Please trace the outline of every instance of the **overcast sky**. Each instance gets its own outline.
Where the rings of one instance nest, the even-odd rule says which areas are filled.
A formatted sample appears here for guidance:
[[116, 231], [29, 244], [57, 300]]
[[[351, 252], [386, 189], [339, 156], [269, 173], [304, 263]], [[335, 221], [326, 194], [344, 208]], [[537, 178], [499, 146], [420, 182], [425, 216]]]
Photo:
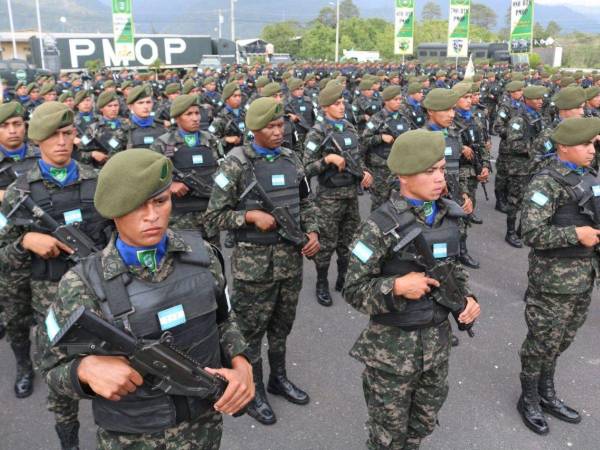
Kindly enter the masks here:
[[600, 1], [594, 0], [536, 0], [536, 3], [550, 5], [578, 6], [592, 6], [600, 8]]

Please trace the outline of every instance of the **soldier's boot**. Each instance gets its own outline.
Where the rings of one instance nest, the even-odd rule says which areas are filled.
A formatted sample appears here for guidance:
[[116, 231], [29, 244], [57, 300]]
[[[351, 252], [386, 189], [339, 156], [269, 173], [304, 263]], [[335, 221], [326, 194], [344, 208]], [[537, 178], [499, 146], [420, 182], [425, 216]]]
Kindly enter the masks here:
[[61, 450], [79, 450], [79, 442], [78, 433], [80, 424], [77, 420], [76, 422], [64, 423], [56, 424], [55, 429], [60, 441], [61, 446]]
[[460, 342], [458, 337], [454, 334], [452, 334], [451, 337], [451, 343], [452, 347], [456, 347], [459, 346]]
[[544, 435], [549, 432], [549, 427], [540, 404], [540, 396], [538, 392], [538, 387], [539, 377], [527, 377], [522, 374], [520, 376], [522, 388], [522, 393], [518, 401], [517, 408], [525, 425], [537, 434]]
[[335, 291], [340, 292], [341, 292], [344, 286], [347, 269], [348, 265], [348, 261], [342, 259], [338, 259], [337, 262], [338, 273], [335, 285]]
[[458, 259], [462, 264], [466, 266], [477, 270], [480, 266], [479, 262], [472, 257], [468, 252], [466, 242], [466, 238], [461, 238], [460, 245], [460, 255]]
[[11, 347], [15, 356], [17, 372], [14, 388], [15, 394], [17, 398], [24, 398], [30, 396], [33, 391], [33, 384], [34, 374], [33, 365], [30, 356], [30, 342], [28, 341], [24, 343], [11, 343]]
[[505, 240], [508, 244], [516, 248], [522, 248], [523, 245], [521, 240], [519, 238], [515, 229], [516, 220], [513, 218], [507, 217], [507, 230]]
[[248, 414], [262, 424], [269, 425], [276, 423], [276, 417], [273, 410], [268, 402], [263, 381], [262, 359], [257, 362], [252, 364], [255, 387], [255, 397], [248, 405], [246, 410]]
[[540, 404], [543, 410], [544, 411], [563, 421], [571, 423], [577, 423], [581, 422], [581, 417], [578, 411], [566, 405], [562, 400], [557, 397], [554, 384], [554, 376], [555, 366], [553, 365], [551, 369], [544, 369], [539, 379], [538, 390], [540, 397]]
[[317, 271], [316, 294], [317, 302], [323, 306], [331, 306], [333, 302], [329, 291], [328, 276], [328, 268], [324, 267], [318, 267]]
[[501, 191], [497, 190], [495, 190], [495, 194], [496, 200], [495, 209], [498, 211], [506, 214], [508, 211], [505, 193]]
[[235, 240], [233, 232], [227, 230], [224, 242], [224, 247], [231, 249], [232, 248], [235, 246]]
[[267, 387], [267, 391], [272, 394], [282, 396], [291, 403], [302, 405], [309, 403], [310, 399], [308, 394], [299, 388], [287, 378], [287, 375], [285, 365], [285, 352], [269, 352], [268, 353], [270, 368], [271, 370]]
[[6, 328], [4, 323], [0, 320], [0, 340], [3, 339], [6, 333]]
[[469, 221], [474, 224], [483, 224], [483, 220], [474, 212], [469, 216]]

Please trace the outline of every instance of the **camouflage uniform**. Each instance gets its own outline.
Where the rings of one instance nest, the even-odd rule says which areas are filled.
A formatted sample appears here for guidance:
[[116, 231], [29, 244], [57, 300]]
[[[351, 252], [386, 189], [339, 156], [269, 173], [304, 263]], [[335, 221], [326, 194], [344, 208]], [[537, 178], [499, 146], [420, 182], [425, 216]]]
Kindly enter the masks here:
[[82, 137], [86, 133], [88, 128], [94, 123], [98, 121], [101, 117], [91, 112], [89, 113], [76, 113], [74, 117], [74, 125], [77, 130], [79, 137]]
[[356, 125], [359, 132], [362, 132], [366, 126], [366, 124], [371, 117], [381, 109], [381, 104], [376, 98], [372, 97], [367, 97], [362, 94], [356, 98], [352, 104], [352, 110], [356, 119]]
[[[245, 110], [241, 106], [238, 110], [239, 115], [234, 114], [228, 106], [225, 106], [219, 111], [208, 129], [208, 131], [218, 138], [226, 154], [233, 148], [244, 143], [247, 139], [248, 133], [245, 127]], [[230, 144], [226, 142], [225, 137], [238, 136], [242, 138], [241, 144]]]
[[[394, 255], [392, 249], [398, 242], [392, 233], [384, 233], [374, 220], [373, 214], [369, 219], [362, 223], [350, 247], [352, 251], [344, 289], [344, 297], [351, 306], [372, 318], [350, 351], [350, 355], [366, 365], [363, 375], [363, 389], [369, 415], [366, 425], [369, 432], [367, 448], [374, 450], [388, 449], [392, 450], [417, 449], [422, 439], [433, 432], [437, 419], [437, 414], [446, 399], [448, 391], [448, 363], [450, 351], [450, 326], [447, 319], [436, 325], [409, 331], [399, 327], [377, 323], [375, 316], [403, 311], [408, 301], [401, 297], [394, 296], [392, 292], [396, 276], [383, 276], [382, 269], [386, 260]], [[397, 191], [393, 191], [387, 204], [399, 213], [408, 209], [419, 223], [425, 224], [424, 208], [411, 206]], [[455, 276], [468, 297], [468, 274], [459, 264], [455, 264]], [[438, 201], [438, 210], [432, 225], [437, 229], [448, 216], [448, 210], [444, 203]], [[405, 248], [408, 254], [416, 251], [413, 246]]]
[[132, 121], [127, 128], [127, 148], [149, 148], [159, 136], [165, 133], [166, 131], [162, 124], [155, 121], [153, 121], [149, 127], [141, 127]]
[[[173, 206], [173, 211], [170, 218], [169, 225], [172, 230], [199, 229], [205, 239], [214, 245], [219, 246], [219, 231], [217, 227], [207, 228], [205, 223], [204, 214], [208, 205], [208, 197], [201, 196], [206, 199], [206, 204], [202, 209], [190, 212], [176, 213], [177, 209], [175, 203]], [[163, 154], [173, 160], [176, 152], [189, 148], [178, 129], [167, 132], [158, 138], [152, 145], [150, 149]], [[224, 156], [220, 141], [213, 135], [207, 132], [199, 132], [200, 139], [196, 146], [205, 146], [212, 150], [212, 158], [215, 165], [214, 170], [216, 171], [217, 165]], [[208, 157], [206, 162], [203, 157], [203, 161], [198, 165], [198, 169], [202, 169], [202, 164], [209, 164]], [[190, 191], [184, 198], [194, 196]], [[175, 181], [179, 181], [176, 176]], [[212, 178], [210, 184], [212, 187]]]
[[[219, 448], [222, 431], [222, 420], [220, 414], [210, 408], [207, 412], [192, 421], [185, 421], [160, 433], [148, 434], [130, 434], [114, 432], [99, 428], [97, 432], [97, 448], [110, 449], [134, 449], [149, 450], [158, 448], [171, 449], [183, 449], [194, 448], [210, 450]], [[179, 252], [190, 252], [191, 248], [177, 233], [167, 230], [167, 253], [155, 273], [144, 267], [125, 266], [115, 245], [115, 235], [102, 253], [101, 260], [104, 279], [111, 279], [121, 274], [129, 273], [134, 277], [154, 283], [162, 282], [173, 273], [175, 257]], [[99, 298], [77, 272], [69, 271], [60, 282], [58, 289], [58, 297], [52, 305], [52, 311], [59, 327], [78, 307], [83, 306], [104, 318], [103, 309]], [[67, 355], [57, 348], [50, 348], [46, 343], [42, 363], [42, 370], [49, 385], [58, 392], [76, 402], [84, 398], [92, 398], [73, 377], [72, 368], [81, 358]], [[229, 317], [219, 324], [220, 346], [226, 357], [231, 358], [244, 352], [246, 346], [236, 324], [234, 314], [229, 312]], [[210, 270], [215, 280], [215, 292], [223, 292], [225, 281], [221, 264], [214, 253], [210, 252]]]
[[522, 107], [522, 103], [508, 99], [504, 99], [498, 106], [496, 117], [492, 127], [495, 134], [500, 135], [500, 141], [498, 151], [498, 156], [496, 162], [495, 190], [497, 199], [501, 199], [502, 203], [506, 199], [508, 188], [508, 170], [507, 166], [508, 152], [506, 140], [508, 131], [507, 127], [511, 117], [517, 114]]
[[416, 106], [416, 100], [415, 103], [411, 103], [408, 99], [403, 99], [400, 109], [400, 113], [411, 122], [411, 129], [418, 129], [423, 127], [427, 121], [427, 117], [425, 111], [421, 105]]
[[403, 133], [409, 130], [411, 126], [408, 120], [397, 111], [393, 113], [384, 108], [371, 117], [362, 134], [361, 141], [363, 146], [366, 150], [366, 165], [373, 176], [373, 183], [370, 188], [371, 198], [372, 202], [371, 207], [371, 211], [373, 211], [386, 201], [389, 196], [391, 183], [389, 178], [391, 174], [387, 165], [387, 161], [392, 145], [384, 143], [382, 139], [383, 134], [392, 135], [394, 139]]
[[98, 120], [93, 123], [86, 129], [86, 133], [80, 137], [81, 142], [78, 148], [80, 155], [79, 160], [85, 164], [91, 164], [95, 163], [91, 156], [91, 151], [99, 151], [108, 155], [109, 157], [118, 152], [126, 149], [128, 140], [128, 131], [130, 124], [129, 120], [124, 118], [117, 118], [118, 121], [110, 121], [101, 116]]

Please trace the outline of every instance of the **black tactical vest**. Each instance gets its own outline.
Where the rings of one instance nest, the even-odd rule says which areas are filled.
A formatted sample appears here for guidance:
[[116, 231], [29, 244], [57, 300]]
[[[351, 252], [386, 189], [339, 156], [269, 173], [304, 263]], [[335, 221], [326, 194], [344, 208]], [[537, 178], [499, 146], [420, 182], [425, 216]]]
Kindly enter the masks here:
[[[372, 213], [371, 218], [377, 225], [383, 234], [395, 234], [398, 238], [398, 243], [414, 227], [420, 228], [425, 239], [435, 255], [439, 255], [440, 260], [457, 257], [460, 252], [460, 232], [457, 219], [448, 213], [440, 225], [435, 228], [424, 225], [416, 221], [413, 213], [409, 209], [399, 212], [393, 207], [392, 203], [388, 201]], [[396, 311], [392, 301], [389, 306], [393, 312], [371, 316], [371, 320], [380, 324], [399, 327], [407, 331], [434, 326], [446, 321], [449, 310], [435, 301], [432, 296], [427, 295], [418, 300], [407, 300], [405, 309], [401, 311]], [[425, 268], [416, 257], [416, 251], [412, 243], [397, 251], [390, 249], [382, 263], [381, 272], [382, 276], [392, 276], [399, 277], [412, 272], [424, 272]], [[454, 209], [460, 208], [456, 204]]]
[[[384, 119], [387, 126], [382, 126], [380, 130], [382, 134], [389, 134], [396, 138], [410, 129], [410, 125], [406, 119], [402, 115], [397, 113], [395, 120], [391, 114]], [[372, 148], [370, 151], [386, 161], [391, 150], [392, 144], [387, 144], [383, 142], [382, 143]]]
[[424, 126], [426, 122], [427, 117], [423, 109], [424, 108], [420, 108], [418, 112], [414, 106], [408, 104], [410, 108], [410, 113], [411, 111], [410, 118], [413, 123], [415, 129], [416, 128], [420, 128]]
[[[185, 173], [192, 173], [199, 177], [211, 187], [213, 184], [213, 176], [218, 167], [218, 163], [213, 154], [213, 150], [203, 144], [195, 147], [188, 147], [181, 143], [178, 147], [167, 146], [167, 156], [172, 160], [174, 167]], [[183, 197], [172, 196], [173, 210], [173, 215], [179, 215], [190, 212], [206, 211], [208, 204], [209, 196], [205, 196], [201, 197], [190, 192]]]
[[[159, 339], [165, 332], [170, 332], [172, 346], [186, 353], [203, 367], [220, 368], [221, 364], [219, 336], [216, 317], [217, 313], [217, 296], [214, 278], [209, 269], [210, 259], [200, 234], [193, 232], [180, 232], [186, 243], [192, 247], [192, 253], [177, 253], [172, 272], [167, 279], [154, 283], [134, 277], [127, 273], [110, 280], [103, 280], [99, 254], [86, 260], [74, 269], [93, 290], [100, 299], [103, 313], [108, 321], [124, 329], [137, 338], [146, 339]], [[98, 396], [91, 400], [95, 423], [105, 430], [121, 433], [159, 433], [184, 421], [193, 420], [213, 408], [210, 402], [201, 398], [169, 395], [160, 390], [153, 388], [151, 380], [145, 379], [143, 385], [116, 403]]]
[[130, 132], [130, 140], [132, 147], [130, 148], [150, 148], [150, 147], [158, 137], [165, 133], [165, 129], [159, 126], [145, 127], [139, 127], [135, 126]]
[[[254, 160], [254, 173], [258, 182], [276, 206], [287, 207], [296, 223], [300, 223], [300, 182], [298, 170], [294, 162], [291, 158], [282, 154], [271, 162], [263, 158]], [[237, 242], [248, 242], [263, 245], [272, 245], [284, 241], [281, 235], [276, 231], [261, 232], [251, 225], [235, 230], [235, 238]], [[238, 205], [237, 210], [263, 210], [258, 201], [258, 196], [251, 191]], [[231, 152], [245, 167], [252, 163], [243, 153], [243, 147], [238, 147]], [[245, 170], [247, 186], [254, 180], [248, 178], [250, 170]]]
[[212, 116], [210, 107], [206, 106], [201, 106], [200, 109], [200, 130], [203, 131], [207, 131], [212, 121]]
[[[523, 140], [529, 142], [533, 141], [539, 134], [543, 129], [542, 116], [538, 114], [537, 117], [529, 112], [523, 110], [521, 113], [521, 117], [524, 119], [525, 125], [525, 129], [523, 133]], [[519, 148], [517, 153], [511, 146], [511, 155], [513, 156], [524, 157], [529, 158], [529, 152], [527, 146], [523, 146]]]
[[[360, 179], [351, 174], [346, 170], [339, 172], [337, 166], [331, 164], [324, 172], [318, 175], [318, 180], [321, 185], [327, 188], [335, 188], [356, 185], [360, 182]], [[331, 131], [332, 135], [331, 139], [334, 139], [343, 150], [349, 152], [358, 161], [361, 157], [359, 150], [359, 140], [357, 135], [350, 127], [346, 127], [344, 131], [340, 131], [335, 128]], [[328, 153], [332, 153], [339, 154], [339, 153], [333, 144], [329, 143], [324, 150]]]
[[5, 189], [19, 176], [27, 172], [33, 168], [37, 161], [37, 157], [27, 157], [22, 160], [16, 161], [9, 157], [5, 157], [0, 163], [0, 189]]
[[[565, 187], [571, 197], [571, 201], [559, 207], [551, 219], [552, 224], [559, 227], [576, 226], [590, 226], [598, 229], [600, 222], [600, 181], [595, 173], [588, 172], [583, 176], [573, 172], [565, 176], [550, 167], [539, 172], [537, 176], [548, 175]], [[573, 258], [590, 257], [595, 254], [594, 248], [578, 245], [559, 249], [534, 249], [535, 256], [540, 256], [564, 258]]]
[[[111, 221], [103, 218], [96, 210], [93, 202], [97, 179], [85, 179], [67, 186], [57, 191], [48, 191], [42, 180], [29, 184], [24, 177], [20, 177], [17, 182], [20, 190], [30, 193], [31, 198], [35, 204], [41, 208], [60, 224], [78, 223], [78, 227], [101, 249], [107, 244], [111, 228]], [[58, 282], [72, 265], [63, 253], [58, 258], [44, 259], [33, 253], [32, 254], [31, 276], [33, 280], [41, 280]], [[15, 223], [20, 224], [23, 220], [27, 222], [31, 220], [31, 214], [22, 207], [15, 216]], [[31, 231], [50, 234], [54, 231], [34, 223], [31, 227]]]

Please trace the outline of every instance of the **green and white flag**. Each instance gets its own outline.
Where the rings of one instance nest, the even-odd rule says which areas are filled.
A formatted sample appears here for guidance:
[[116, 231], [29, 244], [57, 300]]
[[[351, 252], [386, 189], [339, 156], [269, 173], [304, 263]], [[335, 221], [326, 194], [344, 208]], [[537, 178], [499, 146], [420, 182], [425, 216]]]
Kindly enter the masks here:
[[134, 31], [132, 9], [132, 0], [112, 0], [112, 10], [113, 30], [115, 46], [115, 52], [118, 57], [125, 59], [131, 60], [135, 59], [134, 48]]
[[448, 38], [447, 57], [468, 57], [469, 26], [470, 6], [470, 0], [450, 0]]
[[395, 0], [396, 5], [395, 10], [395, 30], [394, 53], [401, 55], [413, 55], [415, 4], [415, 0]]
[[512, 0], [511, 7], [511, 34], [510, 39], [511, 49], [511, 53], [528, 53], [531, 51], [533, 35], [533, 28], [534, 4], [534, 0]]

